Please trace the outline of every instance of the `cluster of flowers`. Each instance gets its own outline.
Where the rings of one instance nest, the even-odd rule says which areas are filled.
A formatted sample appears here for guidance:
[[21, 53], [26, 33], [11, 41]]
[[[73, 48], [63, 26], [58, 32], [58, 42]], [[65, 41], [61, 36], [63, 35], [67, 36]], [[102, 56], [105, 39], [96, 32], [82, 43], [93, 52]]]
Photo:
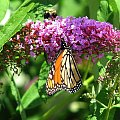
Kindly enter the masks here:
[[100, 22], [90, 19], [86, 17], [80, 18], [71, 17], [63, 18], [58, 16], [54, 19], [56, 20], [51, 20], [45, 19], [44, 22], [39, 21], [33, 22], [32, 20], [28, 20], [24, 25], [23, 29], [10, 39], [10, 41], [13, 47], [11, 52], [16, 52], [19, 57], [19, 62], [22, 58], [23, 59], [27, 60], [30, 56], [34, 57], [43, 52], [47, 53], [48, 57], [48, 61], [50, 62], [54, 60], [56, 54], [60, 48], [61, 46], [61, 40], [64, 40], [67, 44], [67, 45], [71, 47], [74, 56], [77, 62], [81, 62], [81, 58], [87, 59], [92, 58], [93, 63], [96, 59], [103, 57], [105, 52], [115, 52], [120, 51], [120, 31], [112, 28], [114, 27], [110, 24], [105, 22]]

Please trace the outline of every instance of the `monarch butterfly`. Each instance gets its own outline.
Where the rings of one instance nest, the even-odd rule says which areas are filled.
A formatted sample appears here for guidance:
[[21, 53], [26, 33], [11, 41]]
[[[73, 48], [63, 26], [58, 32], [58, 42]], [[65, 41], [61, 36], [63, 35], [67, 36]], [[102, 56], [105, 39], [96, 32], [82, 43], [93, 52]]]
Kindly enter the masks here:
[[48, 95], [52, 95], [56, 93], [58, 91], [63, 89], [69, 91], [67, 92], [73, 93], [77, 91], [81, 86], [81, 77], [78, 70], [74, 59], [72, 55], [72, 52], [69, 46], [68, 47], [64, 41], [61, 41], [61, 48], [58, 55], [57, 54], [57, 58], [52, 65], [50, 70], [46, 84], [46, 91]]

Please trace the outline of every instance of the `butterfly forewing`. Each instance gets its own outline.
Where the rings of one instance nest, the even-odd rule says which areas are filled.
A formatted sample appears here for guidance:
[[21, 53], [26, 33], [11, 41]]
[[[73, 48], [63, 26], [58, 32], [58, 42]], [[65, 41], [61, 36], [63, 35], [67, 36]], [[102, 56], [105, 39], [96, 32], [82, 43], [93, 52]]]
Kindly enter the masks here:
[[[46, 84], [46, 91], [48, 95], [51, 95], [62, 89], [61, 72], [60, 74], [61, 70], [61, 68], [62, 56], [63, 52], [61, 52], [57, 57], [57, 58], [53, 63], [50, 70]], [[54, 85], [51, 85], [52, 84]]]

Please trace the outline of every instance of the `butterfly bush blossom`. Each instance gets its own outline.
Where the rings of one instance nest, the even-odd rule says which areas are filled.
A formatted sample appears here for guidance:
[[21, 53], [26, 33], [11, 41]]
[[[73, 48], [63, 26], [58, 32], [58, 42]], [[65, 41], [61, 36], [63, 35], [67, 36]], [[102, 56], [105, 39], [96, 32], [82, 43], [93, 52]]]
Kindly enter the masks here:
[[92, 58], [93, 62], [102, 57], [103, 57], [105, 52], [116, 52], [120, 51], [120, 31], [113, 28], [114, 27], [110, 24], [105, 22], [99, 22], [92, 19], [88, 19], [87, 17], [79, 18], [71, 17], [63, 18], [58, 16], [55, 20], [51, 20], [45, 19], [44, 22], [39, 21], [33, 22], [32, 20], [28, 20], [24, 25], [23, 29], [10, 39], [11, 44], [13, 45], [12, 50], [13, 51], [20, 51], [19, 58], [27, 60], [30, 56], [34, 57], [41, 53], [41, 52], [45, 52], [48, 56], [48, 61], [50, 62], [54, 60], [57, 52], [58, 52], [61, 46], [61, 40], [64, 40], [67, 44], [67, 45], [71, 47], [74, 56], [76, 60], [76, 62], [81, 62], [82, 58], [87, 59]]

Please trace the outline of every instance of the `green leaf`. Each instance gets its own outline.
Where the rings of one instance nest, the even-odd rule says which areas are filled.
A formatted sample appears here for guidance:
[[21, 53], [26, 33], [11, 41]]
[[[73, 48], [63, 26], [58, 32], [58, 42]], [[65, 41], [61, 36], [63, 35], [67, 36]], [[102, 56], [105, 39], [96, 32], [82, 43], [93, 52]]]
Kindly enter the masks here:
[[44, 86], [43, 86], [46, 82], [48, 75], [50, 66], [46, 63], [46, 61], [42, 64], [41, 69], [39, 75], [39, 79], [38, 84], [39, 94], [40, 94], [42, 98], [46, 98], [46, 94]]
[[94, 63], [93, 67], [92, 71], [91, 71], [94, 76], [94, 80], [97, 80], [99, 76], [99, 69], [96, 63], [95, 65]]
[[33, 83], [23, 96], [21, 100], [22, 105], [25, 110], [35, 99], [39, 98], [39, 95], [37, 86], [37, 82]]
[[[106, 65], [109, 60], [111, 60], [112, 56], [112, 54], [108, 54], [106, 53], [104, 57], [100, 59], [97, 63], [96, 70], [98, 69], [99, 73], [99, 76], [103, 76], [105, 74], [106, 70]], [[95, 74], [95, 76], [96, 76], [96, 75]]]
[[91, 93], [94, 98], [96, 97], [95, 91], [95, 87], [93, 85], [92, 87], [92, 93]]
[[107, 21], [110, 15], [111, 15], [111, 11], [109, 14], [109, 5], [107, 1], [103, 0], [101, 0], [100, 3], [100, 8], [97, 13], [97, 19], [100, 21]]
[[28, 18], [29, 17], [28, 12], [33, 9], [33, 8], [35, 4], [33, 3], [31, 3], [29, 4], [24, 7], [24, 6], [19, 8], [15, 13], [10, 19], [8, 23], [1, 29], [0, 34], [0, 49], [12, 36], [22, 28], [22, 23], [26, 21]]
[[20, 0], [10, 0], [10, 7], [11, 13], [15, 12], [23, 2]]
[[97, 117], [95, 116], [89, 115], [87, 119], [85, 120], [97, 120]]
[[99, 68], [99, 75], [102, 76], [103, 76], [106, 71], [105, 67], [99, 60], [97, 64], [97, 65]]
[[39, 6], [43, 6], [43, 8], [46, 6], [51, 4], [51, 5], [56, 3], [57, 0], [51, 0], [53, 1], [47, 0], [45, 1], [41, 0], [43, 1], [35, 0], [36, 1], [30, 0], [26, 0], [19, 8], [9, 20], [6, 24], [0, 31], [0, 49], [12, 36], [22, 28], [22, 24], [27, 21], [28, 17], [30, 19], [32, 15], [32, 17], [34, 16], [34, 12], [36, 11], [38, 6], [41, 7]]
[[120, 104], [116, 104], [111, 107], [112, 108], [120, 108]]
[[0, 23], [1, 21], [4, 17], [8, 8], [9, 8], [9, 0], [0, 0], [0, 7], [1, 5], [0, 10]]
[[118, 17], [117, 21], [114, 22], [118, 22], [115, 24], [119, 26], [116, 26], [117, 28], [120, 27], [120, 1], [119, 0], [115, 0], [117, 6], [118, 12]]
[[[42, 107], [48, 108], [40, 118], [40, 120], [48, 120], [54, 116], [54, 118], [58, 118], [58, 117], [62, 111], [68, 111], [68, 106], [69, 108], [70, 103], [72, 103], [72, 102], [77, 100], [82, 92], [81, 93], [79, 92], [78, 92], [74, 94], [69, 94], [69, 93], [65, 91], [61, 91], [61, 92], [56, 95], [55, 95], [52, 97], [50, 97], [49, 101], [47, 101], [45, 105]], [[62, 113], [63, 116], [66, 114]]]
[[[103, 96], [107, 96], [108, 93], [108, 91], [106, 90], [106, 86], [102, 88], [102, 90], [99, 92], [99, 94], [97, 95], [96, 99], [102, 103], [100, 106], [102, 105], [103, 106], [102, 104], [104, 104], [104, 106], [107, 106], [109, 100], [107, 97], [104, 97], [104, 99], [103, 99]], [[106, 108], [106, 107], [105, 107]]]
[[[41, 84], [43, 84], [41, 80], [46, 80], [48, 76], [48, 73], [50, 68], [50, 65], [47, 64], [46, 61], [44, 62], [43, 63], [41, 67], [40, 74], [39, 74], [39, 81], [38, 84], [41, 86]], [[40, 83], [39, 82], [40, 82]]]
[[[97, 12], [99, 8], [100, 1], [98, 0], [89, 0], [89, 10], [90, 18], [95, 19], [97, 19]], [[93, 4], [94, 2], [94, 6]]]
[[113, 20], [112, 21], [114, 26], [118, 28], [120, 27], [120, 4], [119, 0], [109, 0], [109, 6], [111, 7], [113, 14], [112, 18]]
[[[87, 12], [86, 14], [86, 9], [88, 2], [88, 0], [69, 0], [69, 6], [68, 4], [68, 0], [60, 0], [58, 4], [59, 9], [58, 10], [58, 14], [61, 14], [59, 15], [64, 17], [71, 16], [87, 16], [85, 15], [89, 13]], [[74, 8], [74, 10], [71, 10], [71, 8]]]
[[[99, 119], [102, 120], [114, 120], [115, 114], [115, 109], [110, 110], [108, 109], [103, 109], [103, 110], [102, 114], [101, 114]], [[102, 109], [102, 108], [101, 107], [101, 109]]]
[[34, 0], [37, 2], [47, 6], [51, 6], [56, 4], [56, 3], [60, 1], [58, 0]]
[[[115, 120], [115, 117], [116, 109], [111, 109], [109, 114], [109, 118], [107, 119], [111, 120]], [[103, 120], [103, 119], [102, 118], [102, 120]]]
[[[44, 86], [46, 82], [48, 72], [49, 68], [49, 67], [46, 62], [44, 62], [41, 67], [39, 78], [39, 81], [36, 82], [31, 85], [30, 87], [23, 96], [21, 102], [23, 106], [24, 109], [25, 107], [25, 109], [29, 107], [29, 108], [32, 107], [37, 106], [41, 103], [40, 100], [43, 101], [41, 99], [47, 98], [46, 97], [44, 93], [44, 90], [45, 92]], [[35, 102], [38, 100], [39, 98], [39, 102]]]

